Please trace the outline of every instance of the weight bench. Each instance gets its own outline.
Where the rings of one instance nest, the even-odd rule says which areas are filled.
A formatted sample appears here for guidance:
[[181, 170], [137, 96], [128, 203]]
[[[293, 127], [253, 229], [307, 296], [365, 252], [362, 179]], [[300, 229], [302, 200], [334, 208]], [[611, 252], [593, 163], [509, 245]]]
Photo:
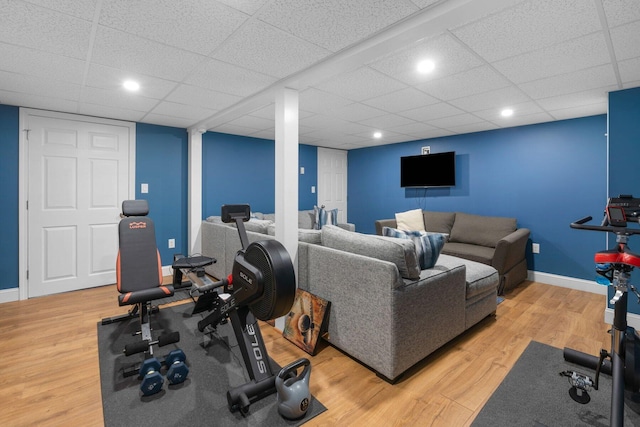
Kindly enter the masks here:
[[153, 345], [162, 346], [178, 342], [180, 338], [178, 332], [165, 333], [153, 341], [149, 316], [159, 310], [152, 306], [152, 301], [174, 295], [174, 286], [162, 285], [163, 279], [160, 255], [156, 245], [154, 222], [147, 216], [149, 211], [147, 200], [127, 200], [122, 203], [122, 209], [123, 217], [119, 224], [119, 249], [116, 264], [117, 288], [120, 293], [118, 300], [120, 306], [133, 305], [127, 314], [103, 319], [102, 325], [125, 320], [138, 316], [140, 321], [140, 332], [143, 341], [125, 345], [124, 353], [128, 356], [137, 353], [148, 352], [149, 356], [153, 355]]

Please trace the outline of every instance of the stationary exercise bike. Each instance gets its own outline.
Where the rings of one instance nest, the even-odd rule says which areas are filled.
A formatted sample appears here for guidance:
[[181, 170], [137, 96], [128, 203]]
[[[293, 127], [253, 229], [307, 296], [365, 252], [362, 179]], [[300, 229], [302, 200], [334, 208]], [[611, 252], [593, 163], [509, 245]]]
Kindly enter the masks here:
[[640, 302], [640, 294], [630, 282], [630, 276], [633, 269], [640, 266], [640, 255], [631, 252], [627, 244], [630, 236], [640, 234], [640, 228], [627, 228], [627, 221], [637, 222], [640, 215], [640, 199], [622, 195], [608, 201], [605, 218], [600, 226], [587, 224], [593, 217], [586, 217], [571, 224], [571, 228], [614, 233], [616, 237], [616, 248], [595, 253], [596, 272], [600, 275], [597, 282], [612, 286], [615, 292], [610, 302], [614, 307], [614, 319], [611, 332], [611, 352], [602, 349], [598, 358], [566, 347], [564, 353], [565, 360], [596, 370], [595, 379], [571, 370], [559, 373], [568, 377], [572, 386], [569, 393], [576, 402], [586, 404], [590, 400], [587, 392], [592, 387], [597, 390], [600, 373], [609, 373], [612, 377], [612, 385], [610, 426], [622, 426], [624, 421], [624, 395], [625, 389], [637, 394], [640, 389], [640, 339], [633, 328], [627, 326], [627, 313], [628, 291], [632, 291]]
[[235, 223], [239, 233], [242, 249], [236, 254], [231, 274], [225, 279], [215, 282], [204, 279], [203, 284], [196, 289], [199, 297], [194, 308], [194, 313], [207, 311], [211, 313], [198, 322], [198, 328], [202, 333], [207, 328], [214, 328], [219, 324], [230, 320], [251, 381], [227, 391], [228, 407], [233, 412], [239, 410], [243, 415], [247, 414], [251, 403], [276, 392], [276, 378], [281, 369], [268, 355], [257, 320], [271, 320], [288, 314], [293, 304], [296, 288], [294, 268], [288, 253], [282, 244], [275, 240], [266, 240], [249, 243], [244, 224], [250, 217], [250, 205], [223, 205], [221, 211], [222, 222]]

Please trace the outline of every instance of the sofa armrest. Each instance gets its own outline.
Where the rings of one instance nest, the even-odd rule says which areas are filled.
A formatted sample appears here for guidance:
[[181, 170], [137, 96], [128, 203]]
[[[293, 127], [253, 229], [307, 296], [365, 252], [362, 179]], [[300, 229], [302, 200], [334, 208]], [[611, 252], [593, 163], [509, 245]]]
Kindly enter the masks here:
[[382, 235], [382, 231], [383, 227], [397, 228], [397, 223], [395, 219], [384, 219], [382, 220], [376, 220], [375, 222], [376, 234], [378, 235]]
[[526, 246], [530, 235], [530, 230], [525, 228], [521, 228], [506, 236], [497, 243], [495, 250], [492, 265], [498, 271], [501, 276], [511, 269], [515, 265], [522, 261], [525, 257]]
[[355, 224], [349, 223], [337, 223], [337, 226], [345, 230], [350, 231], [355, 231]]

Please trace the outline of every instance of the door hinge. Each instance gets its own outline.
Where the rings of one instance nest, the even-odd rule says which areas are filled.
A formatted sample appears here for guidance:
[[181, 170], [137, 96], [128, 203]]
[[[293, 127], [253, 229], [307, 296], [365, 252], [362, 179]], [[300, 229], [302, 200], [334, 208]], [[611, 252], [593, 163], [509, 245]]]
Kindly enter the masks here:
[[29, 270], [26, 270], [26, 278], [28, 281], [29, 277]]
[[29, 203], [27, 199], [26, 204], [26, 210], [30, 209], [29, 208]]
[[29, 140], [29, 132], [32, 130], [28, 129], [23, 129], [23, 130], [26, 134], [26, 139]]

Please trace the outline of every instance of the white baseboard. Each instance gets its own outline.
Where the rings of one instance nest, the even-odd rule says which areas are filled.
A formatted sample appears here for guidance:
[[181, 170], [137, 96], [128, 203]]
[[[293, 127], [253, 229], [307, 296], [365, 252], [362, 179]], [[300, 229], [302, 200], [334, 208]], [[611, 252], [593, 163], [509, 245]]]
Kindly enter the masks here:
[[0, 290], [0, 303], [11, 302], [20, 300], [19, 299], [19, 288], [15, 287], [17, 288], [13, 288]]
[[596, 283], [595, 281], [586, 280], [546, 273], [528, 270], [528, 280], [534, 281], [546, 284], [562, 287], [599, 294], [606, 295], [607, 291], [607, 287]]

